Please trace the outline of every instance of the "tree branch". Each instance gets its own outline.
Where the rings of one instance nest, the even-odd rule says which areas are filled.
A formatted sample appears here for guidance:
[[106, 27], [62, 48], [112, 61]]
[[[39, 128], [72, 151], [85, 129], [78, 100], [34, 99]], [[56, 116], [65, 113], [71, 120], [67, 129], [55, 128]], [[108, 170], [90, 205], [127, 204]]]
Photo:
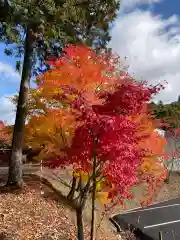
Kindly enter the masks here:
[[67, 197], [70, 201], [71, 200], [75, 197], [74, 196], [76, 189], [76, 183], [77, 181], [74, 175], [74, 174], [73, 172], [73, 177], [72, 182], [71, 189]]
[[57, 177], [55, 178], [59, 178], [57, 179], [65, 186], [69, 188], [70, 188], [72, 187], [61, 178], [54, 173], [52, 172], [53, 175]]
[[76, 191], [82, 191], [82, 178], [80, 174], [78, 185]]

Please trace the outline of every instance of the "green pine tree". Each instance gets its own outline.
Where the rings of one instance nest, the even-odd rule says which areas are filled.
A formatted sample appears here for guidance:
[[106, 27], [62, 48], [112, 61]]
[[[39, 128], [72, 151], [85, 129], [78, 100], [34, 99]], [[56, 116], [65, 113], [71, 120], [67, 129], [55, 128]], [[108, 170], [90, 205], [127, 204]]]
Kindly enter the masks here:
[[[12, 151], [9, 168], [9, 175], [7, 184], [21, 188], [23, 185], [21, 159], [22, 161], [23, 135], [25, 120], [30, 81], [32, 74], [38, 74], [42, 69], [48, 56], [53, 55], [60, 56], [62, 47], [67, 43], [84, 43], [96, 49], [104, 48], [110, 39], [109, 30], [112, 22], [115, 18], [120, 5], [117, 0], [25, 0], [0, 0], [0, 41], [6, 44], [5, 53], [7, 55], [17, 57], [16, 67], [19, 72], [22, 72], [16, 116], [13, 135], [12, 147]], [[21, 62], [22, 56], [24, 61]]]

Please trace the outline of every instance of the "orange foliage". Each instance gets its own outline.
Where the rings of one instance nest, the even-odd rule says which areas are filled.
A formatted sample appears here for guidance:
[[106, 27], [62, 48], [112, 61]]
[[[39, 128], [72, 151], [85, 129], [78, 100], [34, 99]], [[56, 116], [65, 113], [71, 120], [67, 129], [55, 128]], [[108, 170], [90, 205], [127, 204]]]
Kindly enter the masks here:
[[63, 148], [70, 146], [71, 140], [73, 137], [74, 130], [78, 123], [75, 124], [75, 119], [76, 115], [65, 109], [62, 109], [62, 111], [55, 109], [46, 110], [46, 115], [32, 116], [27, 125], [25, 131], [25, 143], [32, 147], [32, 148], [37, 149], [41, 148], [42, 150], [38, 158], [40, 160], [56, 155], [56, 156], [63, 155]]
[[157, 125], [156, 122], [150, 114], [146, 113], [138, 116], [134, 116], [130, 118], [132, 119], [139, 124], [139, 128], [137, 132], [137, 135], [140, 137], [144, 136], [139, 143], [139, 147], [144, 149], [147, 151], [147, 155], [150, 156], [163, 156], [165, 152], [165, 147], [167, 143], [166, 140], [155, 131]]
[[[150, 113], [140, 115], [136, 116], [133, 116], [129, 117], [139, 124], [139, 128], [137, 132], [138, 137], [139, 136], [141, 140], [139, 143], [139, 147], [145, 150], [146, 152], [146, 157], [142, 159], [142, 163], [141, 164], [138, 172], [140, 184], [142, 182], [147, 184], [148, 181], [148, 190], [145, 195], [147, 195], [147, 199], [144, 200], [140, 203], [143, 207], [148, 205], [151, 204], [153, 199], [156, 195], [159, 189], [162, 185], [163, 184], [167, 174], [166, 170], [164, 167], [163, 161], [165, 160], [165, 147], [167, 143], [166, 139], [158, 134], [155, 129], [156, 129], [159, 123], [156, 121]], [[143, 136], [145, 138], [141, 138]]]
[[[39, 76], [36, 80], [37, 88], [30, 90], [28, 106], [28, 118], [29, 122], [25, 131], [25, 143], [34, 148], [38, 148], [44, 146], [42, 151], [44, 156], [47, 151], [55, 153], [56, 150], [56, 155], [62, 154], [61, 147], [64, 147], [63, 141], [59, 139], [62, 137], [58, 132], [61, 125], [63, 131], [70, 133], [66, 138], [70, 142], [73, 136], [73, 131], [77, 126], [77, 122], [74, 118], [78, 116], [78, 112], [69, 107], [71, 102], [75, 100], [79, 95], [83, 93], [83, 97], [89, 102], [89, 105], [97, 104], [101, 104], [101, 100], [97, 95], [100, 90], [107, 90], [111, 91], [115, 79], [112, 75], [113, 69], [115, 64], [116, 58], [112, 58], [111, 63], [104, 59], [103, 55], [97, 56], [95, 53], [85, 46], [76, 46], [76, 47], [65, 49], [67, 52], [65, 57], [58, 60], [52, 61], [50, 62], [52, 69]], [[68, 92], [67, 89], [62, 88], [64, 87], [69, 87], [74, 90]], [[15, 102], [17, 101], [16, 97], [12, 100]], [[55, 141], [56, 137], [58, 141]], [[73, 52], [73, 58], [72, 55], [72, 50]], [[40, 158], [42, 158], [41, 154]]]
[[[148, 198], [144, 201], [142, 203], [143, 207], [145, 204], [147, 205], [151, 203], [152, 198], [157, 192], [163, 183], [165, 178], [166, 178], [166, 172], [164, 168], [163, 162], [165, 159], [165, 147], [167, 143], [165, 138], [159, 135], [155, 130], [158, 125], [158, 123], [153, 117], [150, 113], [146, 113], [136, 116], [131, 116], [130, 119], [132, 119], [139, 124], [139, 128], [137, 132], [137, 134], [140, 138], [141, 140], [138, 145], [140, 148], [145, 150], [146, 152], [146, 157], [142, 159], [142, 162], [139, 169], [138, 173], [140, 182], [143, 181], [143, 182], [147, 182], [147, 180], [149, 185], [148, 190]], [[141, 137], [144, 136], [144, 138]]]
[[[56, 94], [62, 95], [64, 93], [63, 86], [69, 86], [73, 89], [78, 89], [78, 93], [83, 93], [83, 95], [90, 104], [100, 103], [99, 97], [97, 99], [96, 94], [99, 90], [99, 88], [103, 89], [110, 88], [113, 82], [118, 80], [111, 74], [114, 72], [114, 68], [116, 60], [116, 58], [111, 58], [110, 62], [107, 61], [107, 55], [103, 56], [103, 55], [99, 56], [85, 46], [74, 46], [64, 49], [66, 53], [65, 57], [54, 61], [50, 62], [53, 69], [45, 73], [37, 78], [36, 82], [38, 85], [42, 95], [46, 96], [46, 100], [52, 100]], [[76, 94], [69, 95], [69, 100], [76, 98]]]
[[11, 138], [10, 127], [5, 125], [3, 121], [0, 121], [0, 144], [5, 145], [3, 144], [9, 145], [11, 142]]

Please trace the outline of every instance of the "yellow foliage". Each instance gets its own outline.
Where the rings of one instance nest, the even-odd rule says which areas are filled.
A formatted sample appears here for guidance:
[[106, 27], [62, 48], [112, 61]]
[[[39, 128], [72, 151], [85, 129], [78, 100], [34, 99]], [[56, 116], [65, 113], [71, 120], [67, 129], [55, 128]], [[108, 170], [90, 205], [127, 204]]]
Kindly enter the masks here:
[[87, 172], [80, 171], [82, 172], [76, 172], [74, 173], [74, 177], [79, 178], [81, 177], [81, 180], [85, 182], [86, 183], [87, 182], [89, 177]]
[[157, 176], [161, 174], [163, 170], [164, 167], [162, 167], [164, 166], [159, 163], [161, 162], [157, 160], [157, 158], [150, 156], [152, 157], [148, 157], [144, 158], [144, 159], [141, 165], [140, 169], [143, 173], [154, 174], [152, 175]]
[[108, 198], [108, 194], [110, 193], [106, 192], [99, 192], [97, 193], [96, 194], [96, 198], [100, 203], [104, 205], [110, 203], [111, 199]]

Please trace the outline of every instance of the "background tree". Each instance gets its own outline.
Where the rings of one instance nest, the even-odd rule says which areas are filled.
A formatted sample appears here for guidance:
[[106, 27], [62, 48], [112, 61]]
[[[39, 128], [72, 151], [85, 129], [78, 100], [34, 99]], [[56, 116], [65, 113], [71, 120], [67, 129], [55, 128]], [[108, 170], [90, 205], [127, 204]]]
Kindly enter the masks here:
[[160, 120], [162, 124], [160, 127], [164, 130], [165, 130], [165, 136], [167, 141], [166, 152], [166, 157], [165, 166], [168, 172], [166, 182], [168, 183], [170, 178], [171, 172], [175, 169], [179, 168], [179, 155], [180, 157], [179, 140], [180, 116], [180, 109], [179, 98], [178, 96], [178, 100], [174, 102], [167, 104], [156, 104], [151, 103], [150, 106], [153, 110], [154, 114], [155, 117]]
[[[26, 112], [26, 108], [28, 96], [31, 75], [34, 71], [35, 75], [44, 69], [45, 61], [49, 55], [59, 56], [63, 45], [67, 43], [76, 42], [86, 42], [90, 45], [93, 45], [95, 48], [105, 46], [108, 40], [110, 40], [108, 32], [111, 22], [116, 17], [117, 9], [119, 8], [119, 4], [116, 0], [98, 1], [79, 1], [69, 0], [65, 1], [51, 0], [47, 0], [43, 1], [39, 0], [29, 0], [25, 2], [21, 0], [16, 0], [8, 1], [0, 0], [0, 40], [9, 45], [12, 48], [6, 48], [4, 52], [8, 55], [14, 55], [21, 59], [24, 55], [21, 81], [14, 128], [14, 132], [12, 142], [12, 154], [10, 159], [8, 185], [15, 185], [21, 188], [23, 184], [22, 177], [21, 161], [22, 157], [23, 135]], [[20, 71], [21, 63], [19, 59], [16, 64], [17, 70]]]
[[6, 150], [4, 149], [8, 148], [8, 150], [11, 143], [11, 131], [8, 126], [7, 127], [3, 121], [0, 121], [0, 150]]
[[[178, 128], [179, 128], [180, 122], [180, 104], [177, 100], [177, 102], [173, 102], [169, 104], [165, 104], [161, 103], [161, 104], [150, 103], [150, 108], [152, 109], [155, 116], [155, 117], [161, 121], [161, 123], [164, 123], [161, 128], [165, 130], [166, 130], [170, 127], [175, 129]], [[167, 123], [167, 127], [166, 125]]]

